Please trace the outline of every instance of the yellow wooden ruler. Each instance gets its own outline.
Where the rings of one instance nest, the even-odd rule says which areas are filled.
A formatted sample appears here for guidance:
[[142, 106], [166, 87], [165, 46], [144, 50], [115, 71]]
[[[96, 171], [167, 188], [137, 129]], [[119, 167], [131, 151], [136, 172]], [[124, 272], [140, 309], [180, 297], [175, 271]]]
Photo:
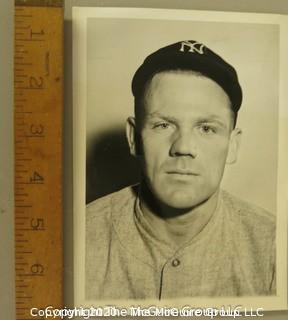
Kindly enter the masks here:
[[41, 309], [50, 306], [57, 308], [62, 307], [62, 276], [63, 268], [62, 235], [62, 125], [63, 99], [63, 5], [61, 0], [15, 0], [15, 40], [14, 63], [14, 128], [15, 150], [15, 251], [16, 293], [16, 319], [44, 319], [30, 315], [31, 308]]

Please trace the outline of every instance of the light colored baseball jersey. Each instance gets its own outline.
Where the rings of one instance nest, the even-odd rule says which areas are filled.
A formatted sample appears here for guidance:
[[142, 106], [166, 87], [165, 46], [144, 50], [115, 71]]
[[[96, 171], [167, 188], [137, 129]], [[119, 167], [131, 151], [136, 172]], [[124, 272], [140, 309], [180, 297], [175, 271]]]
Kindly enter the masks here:
[[220, 192], [218, 205], [212, 217], [204, 228], [190, 240], [176, 249], [160, 239], [162, 235], [157, 235], [157, 231], [145, 221], [139, 205], [138, 190], [137, 186], [126, 188], [97, 200], [87, 206], [86, 227], [86, 259], [85, 263], [86, 277], [86, 299], [158, 299], [203, 296], [209, 297], [218, 296], [240, 296], [275, 295], [275, 216], [262, 209], [238, 199], [224, 191]]

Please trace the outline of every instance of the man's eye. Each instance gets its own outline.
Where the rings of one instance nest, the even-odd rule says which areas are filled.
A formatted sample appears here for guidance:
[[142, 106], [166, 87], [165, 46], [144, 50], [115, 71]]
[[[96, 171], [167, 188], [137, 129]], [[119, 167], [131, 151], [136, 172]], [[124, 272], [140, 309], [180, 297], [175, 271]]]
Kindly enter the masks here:
[[216, 129], [213, 127], [209, 125], [201, 125], [199, 128], [201, 133], [206, 134], [211, 134], [216, 133]]
[[170, 127], [170, 124], [166, 122], [160, 122], [162, 123], [158, 123], [153, 126], [153, 128], [158, 129], [166, 129]]

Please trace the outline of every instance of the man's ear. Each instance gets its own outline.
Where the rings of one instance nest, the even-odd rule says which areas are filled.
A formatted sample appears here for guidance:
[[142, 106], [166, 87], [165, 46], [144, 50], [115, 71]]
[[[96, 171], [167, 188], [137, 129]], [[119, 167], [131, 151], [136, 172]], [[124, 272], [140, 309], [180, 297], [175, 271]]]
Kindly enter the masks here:
[[126, 122], [126, 137], [129, 145], [130, 153], [131, 155], [136, 156], [137, 156], [137, 141], [136, 134], [137, 136], [136, 129], [136, 121], [134, 117], [129, 117]]
[[226, 162], [226, 164], [232, 164], [236, 162], [238, 157], [238, 153], [239, 151], [242, 133], [241, 129], [237, 128], [235, 128], [231, 133], [230, 137], [229, 148], [227, 157]]

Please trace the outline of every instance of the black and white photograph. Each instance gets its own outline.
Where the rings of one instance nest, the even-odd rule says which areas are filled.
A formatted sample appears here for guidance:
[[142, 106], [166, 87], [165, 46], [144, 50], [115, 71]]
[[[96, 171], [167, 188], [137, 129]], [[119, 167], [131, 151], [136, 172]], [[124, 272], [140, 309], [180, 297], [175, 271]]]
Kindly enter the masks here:
[[182, 306], [186, 304], [205, 307], [230, 305], [269, 310], [287, 309], [287, 194], [288, 128], [287, 89], [288, 21], [283, 15], [161, 9], [74, 7], [73, 12], [73, 145], [74, 215], [74, 267], [75, 301], [77, 305], [126, 304]]

